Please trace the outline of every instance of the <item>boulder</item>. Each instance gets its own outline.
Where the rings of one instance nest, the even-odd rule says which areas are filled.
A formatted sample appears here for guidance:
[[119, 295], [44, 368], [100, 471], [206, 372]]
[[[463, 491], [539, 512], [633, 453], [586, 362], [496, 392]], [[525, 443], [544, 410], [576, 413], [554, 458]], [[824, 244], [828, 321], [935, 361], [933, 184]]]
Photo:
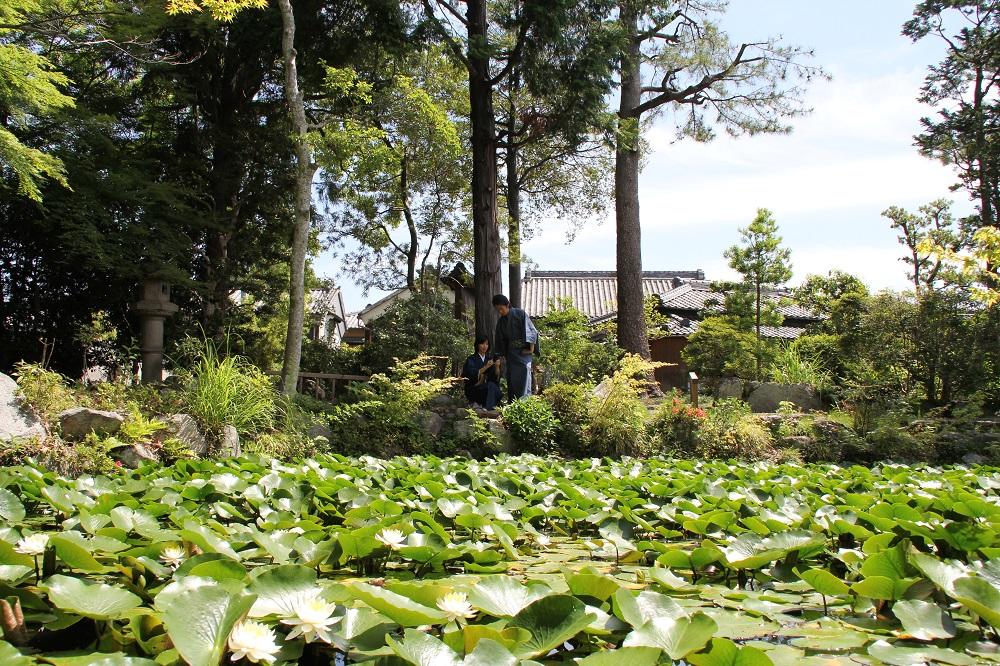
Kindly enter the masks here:
[[961, 459], [962, 463], [969, 465], [975, 465], [982, 464], [987, 462], [987, 458], [979, 454], [972, 452], [965, 454]]
[[165, 419], [169, 434], [182, 442], [198, 457], [203, 457], [207, 455], [209, 450], [209, 445], [193, 416], [181, 413], [172, 415]]
[[236, 428], [231, 425], [226, 425], [223, 430], [220, 451], [220, 456], [231, 457], [238, 457], [241, 453], [240, 437]]
[[433, 397], [426, 403], [428, 408], [435, 411], [449, 411], [459, 407], [459, 401], [454, 397], [448, 394], [441, 394]]
[[102, 436], [111, 435], [118, 432], [125, 420], [124, 416], [115, 412], [96, 410], [84, 407], [76, 407], [62, 411], [58, 416], [63, 437], [67, 439], [81, 439], [92, 432]]
[[605, 399], [610, 395], [612, 388], [612, 383], [610, 378], [606, 378], [591, 390], [591, 394], [592, 396], [601, 400]]
[[417, 417], [417, 421], [418, 427], [432, 438], [437, 438], [440, 434], [443, 428], [445, 421], [440, 415], [432, 411], [423, 411]]
[[500, 451], [512, 454], [516, 453], [512, 436], [499, 420], [495, 419], [491, 419], [486, 421], [489, 432], [498, 438]]
[[469, 439], [473, 438], [475, 420], [468, 418], [454, 421], [453, 426], [454, 435], [458, 439]]
[[322, 437], [328, 441], [332, 438], [333, 432], [328, 423], [322, 422], [316, 422], [306, 430], [306, 435], [312, 440]]
[[761, 383], [753, 389], [747, 400], [753, 412], [776, 412], [782, 402], [791, 403], [803, 412], [821, 409], [822, 403], [815, 388], [806, 384], [791, 384]]
[[144, 443], [139, 442], [127, 446], [115, 448], [111, 453], [111, 457], [121, 462], [123, 466], [134, 469], [138, 468], [146, 463], [159, 463], [160, 459], [156, 449]]
[[718, 399], [730, 399], [734, 398], [739, 399], [744, 399], [744, 382], [738, 378], [730, 377], [720, 379], [715, 391], [715, 397]]
[[19, 438], [45, 437], [46, 431], [41, 421], [25, 408], [16, 394], [17, 386], [15, 381], [7, 375], [0, 373], [0, 441], [4, 441]]

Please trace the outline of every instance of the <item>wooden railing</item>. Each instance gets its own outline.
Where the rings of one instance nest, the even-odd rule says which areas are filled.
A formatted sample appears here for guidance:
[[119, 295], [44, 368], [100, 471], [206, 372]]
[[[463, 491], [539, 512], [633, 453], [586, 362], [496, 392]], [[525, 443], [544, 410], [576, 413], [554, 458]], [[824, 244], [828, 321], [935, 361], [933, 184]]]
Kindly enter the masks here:
[[[356, 375], [329, 373], [300, 372], [297, 381], [296, 392], [300, 394], [311, 394], [315, 399], [336, 402], [338, 385], [342, 387], [354, 382], [367, 382], [371, 378], [366, 375]], [[271, 372], [272, 375], [280, 375], [276, 372]]]

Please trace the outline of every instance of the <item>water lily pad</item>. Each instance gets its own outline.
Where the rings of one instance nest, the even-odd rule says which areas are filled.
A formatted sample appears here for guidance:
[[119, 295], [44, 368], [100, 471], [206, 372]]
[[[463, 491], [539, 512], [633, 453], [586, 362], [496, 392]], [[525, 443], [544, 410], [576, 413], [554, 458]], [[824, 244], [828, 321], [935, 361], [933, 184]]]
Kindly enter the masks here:
[[190, 576], [176, 580], [165, 587], [155, 598], [155, 607], [161, 614], [166, 630], [179, 654], [191, 666], [217, 666], [224, 653], [229, 635], [237, 621], [247, 613], [254, 602], [255, 596], [245, 592], [242, 585], [234, 581], [221, 581]]
[[592, 654], [584, 658], [575, 659], [577, 666], [621, 666], [625, 664], [629, 666], [655, 666], [659, 661], [661, 650], [653, 647], [626, 647], [615, 650], [608, 650]]
[[710, 651], [690, 655], [685, 659], [694, 666], [774, 666], [771, 658], [763, 651], [754, 647], [745, 646], [741, 647], [726, 638], [714, 638], [711, 642]]
[[656, 647], [661, 649], [673, 660], [682, 659], [692, 652], [699, 650], [706, 645], [718, 629], [716, 622], [709, 616], [699, 612], [692, 615], [678, 618], [662, 617], [651, 620], [628, 635], [622, 643], [623, 647], [638, 646]]
[[941, 607], [935, 603], [915, 599], [898, 601], [893, 606], [893, 612], [903, 625], [903, 629], [909, 636], [921, 640], [931, 640], [955, 637], [956, 631], [954, 623]]
[[569, 640], [589, 626], [596, 617], [592, 614], [588, 613], [584, 604], [574, 597], [567, 595], [551, 595], [535, 601], [523, 609], [509, 622], [508, 626], [526, 629], [532, 637], [518, 646], [516, 653], [519, 657], [526, 658], [545, 654], [552, 649]]
[[54, 575], [44, 581], [44, 587], [50, 600], [57, 608], [94, 619], [103, 620], [116, 619], [126, 612], [142, 604], [141, 598], [121, 588], [62, 575]]
[[966, 655], [947, 648], [927, 646], [917, 647], [908, 647], [891, 644], [881, 639], [869, 646], [868, 653], [872, 656], [888, 664], [903, 666], [922, 664], [933, 662], [962, 666], [973, 665], [977, 663], [975, 659]]
[[305, 596], [319, 593], [316, 571], [300, 565], [280, 565], [256, 571], [248, 589], [256, 598], [249, 612], [249, 617], [262, 617], [270, 615], [287, 616], [294, 615], [297, 603]]
[[24, 520], [26, 513], [23, 505], [19, 498], [10, 491], [5, 488], [0, 488], [0, 519], [8, 523], [18, 523]]
[[485, 577], [469, 590], [468, 597], [472, 606], [494, 617], [513, 617], [533, 602], [551, 593], [549, 588], [541, 584], [533, 584], [523, 585], [512, 577], [495, 575]]
[[346, 586], [351, 595], [376, 610], [403, 627], [416, 627], [424, 625], [442, 624], [448, 617], [438, 609], [420, 604], [404, 596], [386, 589], [362, 583], [351, 583]]

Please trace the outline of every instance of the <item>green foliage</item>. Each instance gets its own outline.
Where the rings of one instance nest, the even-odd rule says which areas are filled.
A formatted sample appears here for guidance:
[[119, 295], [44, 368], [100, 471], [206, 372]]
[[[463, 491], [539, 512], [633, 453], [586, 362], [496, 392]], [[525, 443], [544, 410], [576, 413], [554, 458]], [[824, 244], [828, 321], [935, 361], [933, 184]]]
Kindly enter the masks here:
[[648, 449], [646, 426], [649, 414], [640, 397], [648, 390], [653, 371], [659, 365], [646, 360], [637, 355], [629, 354], [623, 357], [617, 370], [598, 387], [590, 419], [584, 429], [588, 455], [608, 456], [643, 455]]
[[781, 317], [773, 300], [765, 298], [766, 292], [775, 290], [791, 279], [790, 250], [781, 247], [782, 238], [777, 234], [777, 224], [768, 210], [759, 209], [755, 218], [748, 227], [740, 229], [743, 245], [735, 245], [724, 251], [730, 267], [743, 276], [743, 281], [729, 286], [725, 309], [728, 316], [746, 321], [748, 325], [739, 328], [755, 328], [759, 339], [761, 325], [780, 325]]
[[188, 410], [213, 436], [220, 436], [225, 426], [232, 425], [243, 435], [272, 429], [277, 411], [277, 396], [272, 379], [243, 357], [235, 356], [222, 356], [213, 340], [206, 340], [200, 356], [190, 373], [190, 377], [183, 393], [183, 400]]
[[696, 453], [699, 433], [707, 418], [706, 410], [694, 407], [674, 395], [672, 398], [662, 403], [653, 414], [649, 427], [653, 451], [683, 455], [692, 455]]
[[806, 345], [791, 344], [777, 346], [771, 359], [768, 371], [771, 381], [786, 384], [808, 384], [821, 391], [828, 389], [831, 384], [831, 378], [821, 358], [817, 355], [810, 355], [806, 350]]
[[146, 417], [140, 410], [139, 405], [132, 402], [129, 406], [129, 414], [125, 421], [120, 428], [119, 434], [126, 440], [132, 442], [147, 442], [157, 433], [166, 429], [167, 425], [158, 419]]
[[299, 460], [315, 455], [320, 452], [316, 441], [309, 438], [302, 433], [294, 431], [277, 431], [273, 432], [260, 433], [240, 444], [245, 454], [254, 455], [286, 461]]
[[775, 454], [774, 441], [770, 431], [759, 418], [752, 414], [749, 405], [737, 399], [727, 399], [714, 402], [702, 429], [698, 431], [696, 450], [699, 455], [708, 458], [736, 459], [756, 461], [774, 459]]
[[383, 314], [373, 328], [372, 340], [364, 348], [362, 354], [364, 367], [372, 373], [383, 373], [393, 367], [397, 361], [407, 362], [421, 356], [447, 358], [450, 365], [458, 367], [471, 352], [470, 337], [464, 323], [455, 319], [452, 305], [440, 293], [416, 293], [410, 298], [398, 301]]
[[576, 383], [595, 382], [613, 373], [623, 353], [607, 335], [603, 340], [596, 340], [594, 330], [590, 327], [584, 314], [572, 305], [571, 300], [567, 298], [559, 302], [550, 301], [546, 316], [537, 323], [542, 340], [542, 355], [540, 363], [544, 368], [546, 383]]
[[[474, 410], [468, 409], [465, 413], [465, 418], [471, 425], [469, 434], [465, 437], [459, 439], [458, 444], [468, 447], [471, 452], [487, 455], [494, 455], [500, 451], [502, 443], [499, 437], [489, 426], [489, 421], [480, 417]], [[453, 450], [448, 452], [453, 453]]]
[[351, 385], [348, 402], [336, 405], [330, 412], [330, 421], [333, 432], [331, 450], [344, 453], [388, 456], [421, 451], [430, 444], [428, 436], [419, 426], [418, 419], [421, 408], [432, 398], [445, 392], [454, 384], [453, 378], [441, 379], [430, 377], [434, 369], [433, 360], [425, 356], [419, 356], [412, 360], [399, 362], [387, 372], [373, 375], [368, 383]]
[[696, 332], [690, 336], [681, 356], [688, 368], [697, 373], [700, 377], [715, 378], [730, 376], [749, 378], [754, 375], [756, 340], [752, 334], [738, 329], [727, 319], [715, 316], [704, 318]]
[[549, 454], [555, 450], [555, 438], [560, 426], [559, 422], [550, 403], [538, 396], [529, 396], [513, 402], [502, 410], [502, 419], [512, 436], [519, 453]]
[[18, 394], [33, 411], [44, 421], [50, 424], [54, 422], [58, 413], [66, 409], [76, 406], [76, 400], [64, 377], [37, 364], [19, 363], [15, 369], [16, 380], [18, 385]]
[[554, 436], [556, 452], [568, 457], [582, 457], [588, 455], [586, 448], [585, 430], [594, 409], [594, 398], [591, 393], [589, 386], [575, 383], [556, 383], [546, 387], [541, 397], [550, 405], [558, 425]]

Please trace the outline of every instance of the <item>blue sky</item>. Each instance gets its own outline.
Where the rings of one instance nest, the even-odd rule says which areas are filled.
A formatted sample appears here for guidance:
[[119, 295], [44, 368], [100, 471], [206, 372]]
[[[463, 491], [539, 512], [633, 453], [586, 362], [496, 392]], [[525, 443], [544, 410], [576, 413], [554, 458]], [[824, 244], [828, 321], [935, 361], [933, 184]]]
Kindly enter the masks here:
[[[735, 40], [781, 35], [784, 41], [815, 49], [815, 61], [833, 76], [832, 81], [813, 83], [806, 98], [814, 113], [795, 120], [792, 134], [734, 139], [722, 135], [712, 143], [676, 142], [669, 114], [658, 118], [646, 136], [652, 149], [639, 183], [643, 234], [643, 263], [645, 270], [704, 269], [711, 280], [732, 277], [721, 253], [738, 240], [738, 228], [750, 222], [760, 206], [772, 210], [792, 256], [795, 283], [808, 275], [836, 268], [857, 274], [874, 288], [906, 288], [905, 267], [899, 260], [901, 248], [881, 212], [893, 204], [913, 209], [940, 196], [956, 199], [956, 213], [968, 213], [972, 208], [964, 192], [948, 192], [956, 176], [946, 167], [920, 156], [912, 145], [912, 136], [919, 131], [919, 118], [931, 110], [915, 101], [928, 64], [938, 61], [944, 50], [931, 39], [914, 45], [899, 32], [914, 7], [912, 0], [733, 0], [722, 23]], [[558, 220], [547, 221], [523, 250], [540, 269], [614, 270], [615, 265], [613, 212], [606, 219], [585, 227], [571, 244], [566, 244], [566, 225]], [[336, 258], [325, 254], [315, 263], [318, 273], [335, 277], [344, 289], [348, 310], [358, 310], [381, 295], [374, 292], [365, 297], [360, 286], [339, 273]]]

